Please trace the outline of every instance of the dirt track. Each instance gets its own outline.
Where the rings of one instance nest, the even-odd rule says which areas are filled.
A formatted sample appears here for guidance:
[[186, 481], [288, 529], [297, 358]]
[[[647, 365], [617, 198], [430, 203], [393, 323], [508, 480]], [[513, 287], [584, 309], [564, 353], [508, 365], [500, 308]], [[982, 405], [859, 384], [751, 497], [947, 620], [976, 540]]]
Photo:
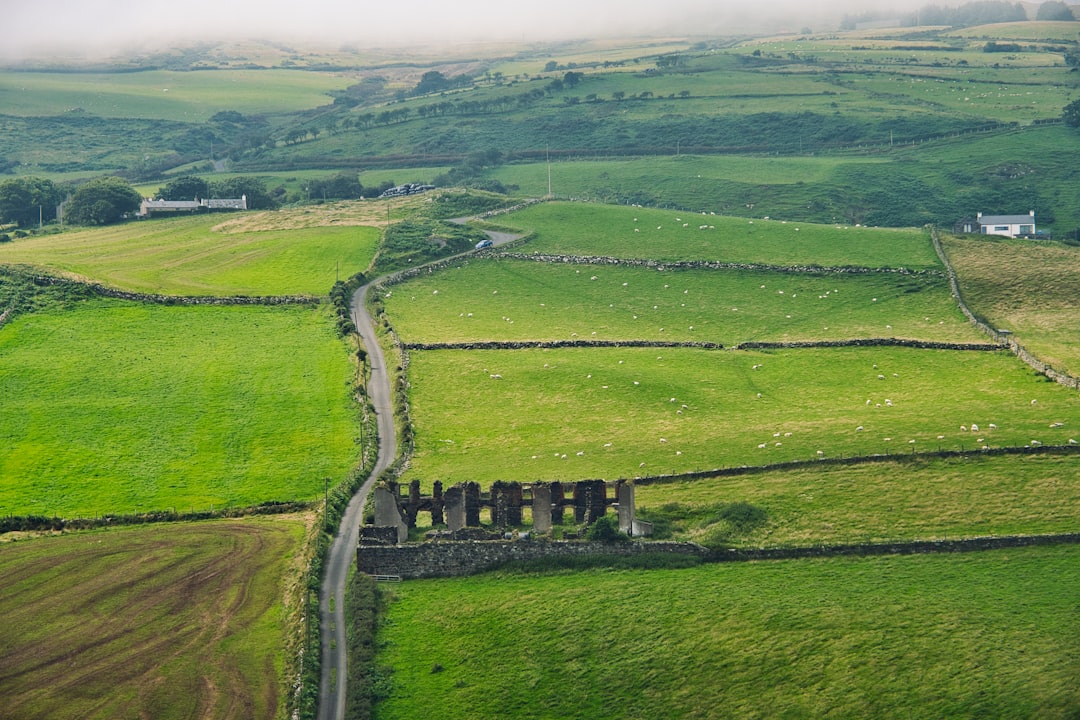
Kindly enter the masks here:
[[[372, 321], [364, 305], [370, 287], [386, 278], [381, 278], [360, 288], [352, 298], [352, 319], [368, 353], [371, 372], [367, 390], [377, 416], [379, 444], [376, 466], [371, 474], [351, 500], [330, 548], [326, 563], [326, 571], [320, 593], [320, 622], [321, 668], [318, 720], [343, 720], [345, 711], [347, 666], [344, 611], [344, 590], [349, 568], [355, 556], [363, 507], [371, 487], [380, 474], [396, 458], [397, 450], [392, 404], [393, 398], [384, 358]], [[487, 231], [495, 246], [504, 244], [520, 237], [513, 234]]]

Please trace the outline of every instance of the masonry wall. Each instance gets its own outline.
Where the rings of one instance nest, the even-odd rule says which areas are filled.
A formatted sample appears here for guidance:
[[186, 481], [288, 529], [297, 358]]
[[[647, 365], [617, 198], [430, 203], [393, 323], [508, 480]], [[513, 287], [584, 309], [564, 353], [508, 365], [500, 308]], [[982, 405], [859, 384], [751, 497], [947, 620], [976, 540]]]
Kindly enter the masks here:
[[696, 544], [671, 542], [635, 542], [620, 544], [572, 541], [451, 541], [392, 546], [361, 545], [357, 551], [357, 566], [360, 571], [373, 575], [387, 575], [410, 579], [469, 575], [489, 570], [511, 561], [524, 561], [552, 557], [596, 556], [631, 556], [649, 554], [674, 554], [694, 556], [708, 562], [796, 559], [800, 558], [965, 552], [1040, 545], [1080, 543], [1080, 533], [1051, 535], [984, 537], [966, 539], [857, 544], [787, 548], [709, 550]]
[[361, 545], [357, 551], [357, 566], [360, 571], [373, 575], [399, 576], [404, 579], [469, 575], [485, 571], [513, 561], [525, 561], [551, 557], [575, 557], [595, 555], [630, 556], [649, 554], [678, 554], [705, 557], [708, 551], [703, 547], [689, 543], [662, 542], [609, 544], [597, 542], [533, 540], [511, 541], [439, 541], [393, 546]]

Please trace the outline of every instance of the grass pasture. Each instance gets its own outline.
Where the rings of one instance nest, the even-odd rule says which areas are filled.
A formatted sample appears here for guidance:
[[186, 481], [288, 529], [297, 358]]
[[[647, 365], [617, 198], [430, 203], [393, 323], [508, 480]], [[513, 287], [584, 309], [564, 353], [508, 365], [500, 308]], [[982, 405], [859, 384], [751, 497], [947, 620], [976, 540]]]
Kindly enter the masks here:
[[756, 351], [618, 348], [499, 351], [416, 351], [411, 353], [410, 396], [417, 448], [405, 480], [457, 482], [462, 481], [611, 479], [828, 457], [1028, 445], [1031, 441], [1058, 446], [1080, 436], [1080, 397], [1032, 372], [1007, 353], [883, 348], [845, 348]]
[[746, 341], [805, 341], [889, 337], [948, 342], [985, 342], [958, 310], [943, 276], [909, 276], [887, 273], [863, 274], [785, 274], [780, 272], [708, 270], [663, 271], [643, 268], [538, 263], [505, 259], [478, 260], [431, 275], [422, 275], [390, 288], [382, 298], [389, 319], [405, 342], [461, 342], [481, 340], [595, 340], [710, 341], [730, 346]]
[[[1080, 589], [1080, 550], [1075, 545], [963, 554], [719, 564], [682, 570], [628, 571], [601, 570], [541, 575], [497, 573], [463, 579], [412, 581], [394, 587], [386, 621], [379, 627], [380, 662], [392, 668], [390, 697], [379, 705], [380, 719], [423, 717], [437, 697], [441, 718], [508, 717], [680, 718], [861, 717], [1072, 717], [1080, 701], [1076, 681], [1079, 630], [1074, 604]], [[506, 672], [507, 658], [513, 658], [515, 672]]]
[[988, 237], [946, 237], [942, 239], [946, 251], [958, 275], [962, 293], [970, 308], [982, 316], [993, 326], [1012, 331], [1018, 342], [1050, 365], [1075, 375], [1080, 371], [1080, 347], [1076, 332], [1080, 325], [1080, 307], [1076, 304], [1080, 293], [1080, 249], [1056, 244]]
[[[27, 264], [131, 291], [172, 295], [215, 296], [248, 295], [326, 295], [338, 277], [343, 279], [368, 267], [373, 259], [380, 232], [375, 228], [359, 226], [264, 228], [255, 224], [264, 213], [247, 215], [247, 219], [218, 215], [154, 220], [22, 239], [0, 246], [0, 263]], [[239, 222], [252, 223], [254, 227], [237, 228]]]
[[0, 72], [0, 105], [9, 114], [28, 116], [56, 116], [80, 108], [87, 113], [104, 118], [136, 118], [194, 122], [204, 122], [219, 111], [230, 110], [246, 115], [301, 111], [327, 104], [330, 100], [329, 91], [344, 89], [350, 80], [333, 73], [301, 72], [289, 70], [220, 70], [182, 71], [163, 70], [121, 73], [98, 73]]
[[928, 268], [940, 267], [925, 231], [913, 229], [876, 229], [706, 215], [668, 210], [557, 202], [539, 204], [499, 218], [500, 223], [537, 233], [526, 250], [542, 253], [640, 258], [664, 262], [693, 260], [791, 265]]
[[250, 505], [269, 500], [313, 500], [323, 493], [323, 477], [340, 480], [355, 461], [358, 423], [349, 392], [353, 370], [324, 307], [173, 307], [98, 301], [70, 311], [22, 315], [0, 330], [0, 509], [4, 514], [79, 517], [173, 508], [180, 511]]
[[306, 522], [297, 516], [121, 528], [0, 544], [0, 573], [4, 578], [0, 606], [6, 620], [0, 632], [0, 694], [4, 699], [3, 717], [91, 718], [283, 718], [288, 681], [284, 676], [286, 587], [296, 566]]
[[[638, 485], [634, 494], [640, 517], [670, 529], [672, 538], [709, 545], [760, 546], [800, 546], [870, 541], [919, 540], [1018, 534], [1074, 533], [1080, 522], [1080, 484], [1075, 482], [1075, 454], [1014, 456], [979, 455], [949, 458], [908, 457], [854, 465], [809, 465], [792, 469], [672, 483]], [[768, 520], [759, 527], [747, 530], [734, 528], [719, 515], [722, 506], [742, 501], [764, 510]]]

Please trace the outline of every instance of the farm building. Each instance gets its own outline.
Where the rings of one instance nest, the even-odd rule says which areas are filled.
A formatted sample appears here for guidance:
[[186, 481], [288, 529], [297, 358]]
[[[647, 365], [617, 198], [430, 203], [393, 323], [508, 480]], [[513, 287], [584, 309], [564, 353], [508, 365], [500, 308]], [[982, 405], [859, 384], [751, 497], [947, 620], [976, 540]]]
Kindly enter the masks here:
[[1035, 213], [1032, 209], [1027, 215], [985, 215], [981, 212], [973, 219], [965, 219], [958, 222], [954, 228], [956, 232], [965, 233], [973, 233], [1011, 237], [1032, 237], [1036, 235]]
[[158, 200], [147, 198], [142, 201], [139, 213], [139, 217], [148, 217], [154, 214], [170, 214], [220, 211], [247, 210], [246, 194], [240, 198], [212, 199], [195, 199], [190, 201]]

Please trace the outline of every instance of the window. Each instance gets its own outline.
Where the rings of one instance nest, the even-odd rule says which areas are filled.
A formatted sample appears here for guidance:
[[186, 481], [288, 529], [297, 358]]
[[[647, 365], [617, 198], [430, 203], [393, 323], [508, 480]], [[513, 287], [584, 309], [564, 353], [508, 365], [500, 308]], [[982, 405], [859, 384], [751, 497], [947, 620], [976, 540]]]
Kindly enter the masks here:
[[1018, 234], [1033, 234], [1033, 225], [1020, 225], [1018, 230]]
[[994, 226], [994, 231], [997, 232], [1002, 232], [1000, 231], [1008, 232], [1010, 229], [1010, 227], [1006, 225], [997, 225], [999, 226]]

